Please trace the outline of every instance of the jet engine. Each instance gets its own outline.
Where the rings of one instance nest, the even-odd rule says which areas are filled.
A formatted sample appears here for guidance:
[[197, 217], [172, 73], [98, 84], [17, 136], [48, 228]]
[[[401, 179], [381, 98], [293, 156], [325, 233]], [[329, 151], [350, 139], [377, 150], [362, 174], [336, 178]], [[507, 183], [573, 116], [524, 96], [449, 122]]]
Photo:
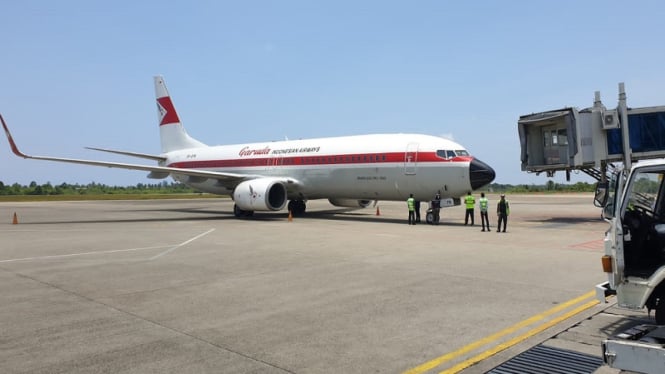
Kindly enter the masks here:
[[372, 200], [364, 200], [344, 199], [329, 199], [329, 202], [333, 205], [338, 207], [361, 208], [365, 208], [369, 206], [372, 202]]
[[285, 207], [287, 200], [287, 194], [285, 185], [280, 180], [269, 178], [259, 178], [242, 182], [237, 185], [233, 193], [233, 199], [237, 207], [246, 211], [279, 211]]

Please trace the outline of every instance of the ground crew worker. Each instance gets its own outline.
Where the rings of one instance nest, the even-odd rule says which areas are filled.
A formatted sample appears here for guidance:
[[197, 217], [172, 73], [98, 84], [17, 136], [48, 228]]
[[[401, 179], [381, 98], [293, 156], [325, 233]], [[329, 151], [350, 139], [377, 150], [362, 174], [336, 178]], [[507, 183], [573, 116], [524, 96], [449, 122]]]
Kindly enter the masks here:
[[497, 232], [501, 232], [501, 224], [503, 221], [503, 232], [506, 232], [507, 220], [510, 212], [509, 203], [505, 198], [505, 194], [501, 194], [500, 200], [497, 205], [497, 211], [498, 219]]
[[471, 193], [471, 191], [470, 190], [464, 200], [465, 202], [466, 209], [465, 220], [465, 225], [469, 224], [468, 223], [469, 217], [471, 218], [471, 225], [474, 225], [474, 213], [475, 199]]
[[484, 226], [487, 226], [487, 232], [491, 231], [489, 222], [488, 217], [488, 204], [489, 204], [488, 200], [485, 196], [484, 192], [482, 192], [479, 201], [480, 215], [481, 219], [482, 229], [481, 231], [486, 231]]
[[408, 214], [408, 221], [409, 225], [414, 225], [416, 224], [415, 217], [415, 200], [412, 193], [410, 196], [407, 200]]
[[420, 208], [421, 202], [418, 200], [416, 200], [415, 203], [415, 221], [416, 223], [420, 223], [421, 220], [420, 215]]
[[438, 225], [440, 220], [440, 219], [441, 197], [440, 192], [437, 192], [432, 203], [432, 208], [433, 220], [432, 218], [433, 223]]

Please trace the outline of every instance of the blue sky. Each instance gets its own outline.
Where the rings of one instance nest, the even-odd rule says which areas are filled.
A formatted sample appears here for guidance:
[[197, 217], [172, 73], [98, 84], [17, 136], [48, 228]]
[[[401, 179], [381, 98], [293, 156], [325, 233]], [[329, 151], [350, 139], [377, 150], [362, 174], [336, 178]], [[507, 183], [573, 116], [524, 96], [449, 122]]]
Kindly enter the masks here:
[[[520, 115], [568, 106], [591, 107], [595, 90], [600, 92], [607, 107], [616, 107], [618, 82], [625, 82], [630, 107], [665, 105], [665, 51], [663, 24], [665, 5], [662, 1], [412, 1], [275, 1], [116, 1], [25, 1], [5, 2], [0, 25], [0, 110], [23, 152], [39, 155], [142, 162], [83, 149], [86, 145], [159, 154], [157, 117], [152, 76], [163, 74], [183, 124], [192, 136], [210, 145], [371, 133], [413, 132], [450, 137], [496, 169], [498, 183], [543, 184], [550, 179], [521, 172], [517, 121]], [[155, 182], [139, 172], [20, 159], [12, 154], [4, 138], [0, 142], [0, 181], [6, 183], [102, 183], [119, 186]], [[594, 180], [583, 175], [572, 175], [572, 182]], [[561, 172], [551, 181], [566, 182]]]

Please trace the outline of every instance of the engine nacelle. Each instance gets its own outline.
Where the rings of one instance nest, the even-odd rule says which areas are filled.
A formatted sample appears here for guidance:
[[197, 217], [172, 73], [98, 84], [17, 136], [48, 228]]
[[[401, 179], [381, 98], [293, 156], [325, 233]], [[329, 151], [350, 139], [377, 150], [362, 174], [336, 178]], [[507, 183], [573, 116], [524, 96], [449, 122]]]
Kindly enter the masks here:
[[333, 205], [338, 207], [361, 208], [365, 208], [369, 206], [372, 202], [372, 200], [364, 200], [344, 199], [329, 199], [329, 202]]
[[285, 185], [279, 180], [271, 178], [259, 178], [245, 181], [237, 185], [233, 193], [233, 199], [238, 208], [247, 211], [279, 211], [285, 207], [287, 200], [287, 193]]

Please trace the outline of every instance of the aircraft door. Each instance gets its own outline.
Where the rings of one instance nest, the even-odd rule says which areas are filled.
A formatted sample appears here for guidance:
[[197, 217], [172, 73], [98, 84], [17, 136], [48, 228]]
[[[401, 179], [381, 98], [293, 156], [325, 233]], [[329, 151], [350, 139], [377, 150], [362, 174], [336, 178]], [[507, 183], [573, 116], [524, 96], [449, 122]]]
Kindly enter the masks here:
[[415, 175], [417, 166], [418, 147], [418, 143], [409, 143], [406, 150], [405, 155], [404, 165], [405, 169], [405, 175]]

